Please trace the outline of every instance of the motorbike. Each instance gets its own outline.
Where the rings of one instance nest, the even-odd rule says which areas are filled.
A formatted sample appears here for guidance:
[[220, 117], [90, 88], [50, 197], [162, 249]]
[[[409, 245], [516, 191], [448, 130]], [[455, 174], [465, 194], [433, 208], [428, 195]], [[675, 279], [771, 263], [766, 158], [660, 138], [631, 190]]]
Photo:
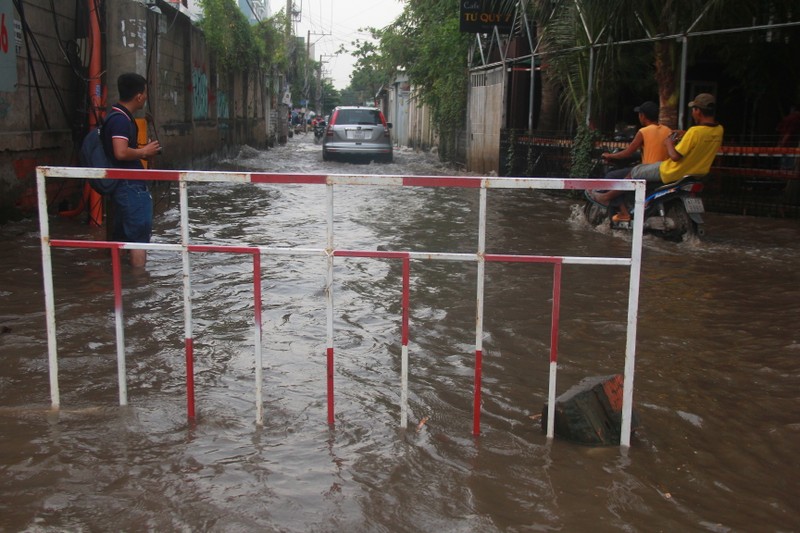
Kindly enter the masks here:
[[314, 142], [317, 144], [321, 143], [324, 136], [327, 125], [325, 121], [320, 121], [315, 124], [314, 129]]
[[[702, 176], [687, 175], [677, 181], [667, 184], [648, 183], [646, 188], [643, 221], [644, 232], [672, 241], [680, 242], [686, 237], [702, 237], [705, 233], [703, 217], [704, 207], [700, 194], [703, 189]], [[628, 191], [614, 199], [607, 207], [594, 200], [590, 192], [586, 191], [583, 211], [587, 221], [595, 227], [607, 222], [614, 230], [631, 230], [633, 226], [633, 219], [640, 215], [634, 209], [635, 195], [633, 191]], [[623, 201], [631, 215], [631, 221], [614, 221], [612, 217], [618, 210]]]

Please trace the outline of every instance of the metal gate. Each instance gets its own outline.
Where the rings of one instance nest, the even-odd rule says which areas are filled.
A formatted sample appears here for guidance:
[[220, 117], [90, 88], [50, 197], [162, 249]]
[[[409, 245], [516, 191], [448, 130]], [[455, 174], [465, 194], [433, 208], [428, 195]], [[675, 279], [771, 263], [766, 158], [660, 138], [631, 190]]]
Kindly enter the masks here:
[[505, 74], [502, 66], [494, 69], [475, 72], [470, 75], [471, 81], [468, 108], [468, 167], [470, 171], [482, 174], [493, 172], [499, 172], [499, 162], [500, 132], [504, 124], [504, 112]]

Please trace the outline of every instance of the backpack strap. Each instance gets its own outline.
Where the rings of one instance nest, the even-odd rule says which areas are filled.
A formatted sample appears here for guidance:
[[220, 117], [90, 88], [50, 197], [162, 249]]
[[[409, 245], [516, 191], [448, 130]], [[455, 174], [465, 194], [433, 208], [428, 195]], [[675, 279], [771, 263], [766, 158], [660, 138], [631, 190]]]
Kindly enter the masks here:
[[108, 139], [109, 147], [112, 151], [109, 155], [106, 145], [104, 127], [109, 118], [115, 114], [125, 115], [129, 120], [129, 144], [130, 142], [130, 138], [136, 134], [135, 125], [134, 121], [130, 119], [127, 114], [113, 107], [102, 120], [98, 128], [102, 145], [107, 157], [112, 161], [117, 161], [113, 156], [113, 140]]

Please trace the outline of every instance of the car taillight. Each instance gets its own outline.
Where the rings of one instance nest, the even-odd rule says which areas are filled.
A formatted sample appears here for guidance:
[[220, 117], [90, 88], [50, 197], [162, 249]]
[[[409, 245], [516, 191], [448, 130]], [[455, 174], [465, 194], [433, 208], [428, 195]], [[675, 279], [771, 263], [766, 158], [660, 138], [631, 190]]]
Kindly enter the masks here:
[[389, 136], [390, 138], [390, 130], [384, 115], [382, 112], [379, 112], [379, 117], [383, 126], [384, 130], [383, 136], [388, 138]]
[[337, 109], [332, 115], [326, 129], [325, 133], [326, 137], [333, 137], [334, 133], [333, 132], [333, 127], [335, 124], [338, 117], [338, 115], [339, 111]]

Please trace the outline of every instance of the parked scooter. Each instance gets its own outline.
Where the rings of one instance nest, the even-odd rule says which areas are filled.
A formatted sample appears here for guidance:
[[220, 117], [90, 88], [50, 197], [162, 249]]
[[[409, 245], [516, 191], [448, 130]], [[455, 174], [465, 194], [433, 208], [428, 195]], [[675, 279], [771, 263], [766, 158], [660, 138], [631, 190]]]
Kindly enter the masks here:
[[314, 126], [314, 140], [315, 144], [321, 143], [326, 131], [327, 125], [326, 121], [322, 120], [317, 122]]
[[[658, 186], [658, 184], [647, 184], [644, 212], [644, 231], [672, 241], [681, 241], [687, 236], [704, 236], [704, 222], [702, 216], [704, 209], [703, 203], [699, 194], [704, 188], [699, 176], [688, 175], [675, 182]], [[631, 230], [633, 226], [633, 219], [639, 215], [634, 209], [635, 196], [633, 191], [629, 191], [614, 199], [607, 207], [596, 202], [587, 191], [584, 213], [588, 222], [597, 227], [607, 220], [612, 229]], [[611, 217], [618, 209], [621, 202], [625, 203], [632, 217], [631, 221], [614, 222]]]

